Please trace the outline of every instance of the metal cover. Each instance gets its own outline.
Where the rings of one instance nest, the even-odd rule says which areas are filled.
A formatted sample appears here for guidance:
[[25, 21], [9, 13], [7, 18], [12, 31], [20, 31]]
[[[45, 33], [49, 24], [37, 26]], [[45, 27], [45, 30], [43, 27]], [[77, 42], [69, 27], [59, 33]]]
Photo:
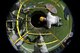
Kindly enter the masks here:
[[48, 3], [47, 5], [46, 3], [46, 7], [50, 12], [54, 13], [57, 13], [57, 9], [52, 5]]

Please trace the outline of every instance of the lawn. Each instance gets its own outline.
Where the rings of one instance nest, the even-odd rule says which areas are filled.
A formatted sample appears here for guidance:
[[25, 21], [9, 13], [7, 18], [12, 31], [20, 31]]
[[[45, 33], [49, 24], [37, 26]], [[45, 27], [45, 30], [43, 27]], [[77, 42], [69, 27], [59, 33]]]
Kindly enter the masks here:
[[[58, 10], [58, 13], [57, 14], [53, 14], [53, 15], [56, 15], [62, 18], [61, 22], [63, 23], [63, 25], [59, 27], [54, 26], [51, 29], [44, 29], [43, 27], [42, 29], [37, 29], [36, 30], [33, 28], [33, 29], [29, 30], [31, 33], [38, 33], [38, 32], [41, 32], [42, 33], [50, 31], [49, 32], [52, 32], [60, 41], [56, 42], [56, 43], [52, 43], [52, 44], [47, 45], [48, 48], [50, 48], [50, 47], [54, 46], [59, 43], [59, 42], [62, 41], [68, 34], [69, 33], [72, 27], [72, 18], [70, 17], [70, 19], [69, 20], [66, 20], [64, 19], [64, 11], [63, 10], [62, 7], [59, 7], [56, 5], [57, 2], [55, 1], [56, 3], [52, 2], [51, 0], [46, 0], [46, 1], [45, 0], [42, 0], [42, 2], [45, 2], [43, 4], [38, 4], [38, 2], [41, 2], [41, 0], [35, 0], [33, 1], [33, 0], [30, 0], [28, 3], [26, 3], [27, 7], [30, 1], [30, 4], [34, 4], [34, 5], [37, 4], [38, 7], [44, 7], [45, 3], [50, 3], [53, 4], [57, 9]], [[49, 36], [43, 36], [44, 37], [45, 42], [51, 42], [52, 41], [58, 40], [53, 35], [49, 35]], [[32, 11], [29, 14], [31, 14], [33, 12], [37, 10], [41, 10], [41, 11], [48, 12], [47, 10], [41, 8], [34, 8], [34, 9], [31, 9]], [[25, 43], [23, 45], [26, 46], [26, 48], [29, 48], [32, 49], [34, 47], [31, 45], [31, 46], [28, 46], [29, 44], [25, 44]], [[34, 38], [36, 37], [34, 35], [29, 35], [32, 36]], [[30, 24], [28, 23], [28, 26], [30, 28]], [[60, 4], [60, 2], [59, 3]], [[29, 17], [29, 18], [31, 18]], [[36, 2], [35, 2], [36, 1]], [[63, 5], [64, 5], [64, 4]]]

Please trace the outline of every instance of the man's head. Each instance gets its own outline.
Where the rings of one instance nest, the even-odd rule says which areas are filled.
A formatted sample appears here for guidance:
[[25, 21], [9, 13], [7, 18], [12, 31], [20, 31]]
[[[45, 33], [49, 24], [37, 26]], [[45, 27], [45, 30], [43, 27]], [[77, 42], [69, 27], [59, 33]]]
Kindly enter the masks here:
[[46, 20], [46, 18], [42, 16], [38, 19], [42, 22]]

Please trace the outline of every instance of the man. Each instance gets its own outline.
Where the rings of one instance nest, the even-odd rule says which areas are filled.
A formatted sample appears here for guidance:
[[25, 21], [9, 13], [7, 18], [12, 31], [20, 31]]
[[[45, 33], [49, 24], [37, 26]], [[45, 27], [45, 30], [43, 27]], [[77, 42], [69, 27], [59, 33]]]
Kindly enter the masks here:
[[53, 16], [49, 11], [46, 18], [41, 16], [40, 19], [40, 21], [45, 21], [46, 19], [47, 23], [47, 27], [50, 28], [51, 28], [52, 23], [53, 24], [57, 24], [58, 26], [63, 24], [61, 23], [60, 22], [61, 18], [57, 16]]
[[[46, 45], [42, 36], [40, 36], [42, 35], [38, 36], [34, 46], [34, 52], [32, 53], [49, 53], [48, 50], [47, 46]], [[42, 43], [43, 43], [43, 44], [42, 45]]]

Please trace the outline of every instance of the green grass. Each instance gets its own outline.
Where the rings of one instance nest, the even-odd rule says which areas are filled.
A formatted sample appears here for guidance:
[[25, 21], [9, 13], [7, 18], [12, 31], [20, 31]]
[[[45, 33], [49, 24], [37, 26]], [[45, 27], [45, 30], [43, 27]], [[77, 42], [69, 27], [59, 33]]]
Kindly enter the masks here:
[[[49, 0], [47, 0], [45, 1], [45, 0], [42, 0], [43, 2], [45, 2], [45, 3], [50, 3], [53, 4], [57, 8], [58, 12], [57, 14], [53, 14], [53, 15], [57, 15], [63, 19], [61, 21], [63, 24], [61, 27], [53, 27], [51, 29], [48, 29], [48, 30], [44, 29], [41, 30], [41, 32], [45, 32], [45, 31], [51, 31], [60, 41], [63, 40], [67, 35], [69, 33], [72, 26], [71, 25], [72, 25], [72, 20], [71, 20], [71, 17], [69, 21], [64, 19], [64, 12], [63, 11], [62, 8], [60, 8], [56, 4]], [[54, 40], [55, 41], [56, 39], [52, 35], [51, 36], [44, 36], [44, 40], [45, 40], [45, 42], [50, 42]], [[38, 2], [41, 1], [41, 0], [34, 0], [34, 1], [33, 0], [30, 0], [31, 3], [33, 3], [33, 4], [37, 4]], [[46, 46], [49, 48], [59, 43], [59, 41], [55, 43]], [[33, 32], [36, 33], [37, 31], [40, 31], [40, 30], [35, 30], [33, 29], [33, 30], [29, 30], [30, 32]], [[26, 46], [27, 48], [32, 48], [33, 46], [31, 45], [28, 46], [28, 44], [26, 44], [24, 46]], [[35, 10], [44, 10], [45, 11], [44, 9], [34, 9], [32, 12], [34, 12]], [[40, 4], [36, 6], [44, 6], [44, 3], [40, 5]], [[35, 36], [32, 36], [32, 38], [35, 38]], [[35, 1], [37, 1], [35, 2]], [[60, 3], [60, 2], [59, 2]], [[47, 12], [47, 11], [46, 11]], [[29, 26], [30, 27], [30, 26]]]

